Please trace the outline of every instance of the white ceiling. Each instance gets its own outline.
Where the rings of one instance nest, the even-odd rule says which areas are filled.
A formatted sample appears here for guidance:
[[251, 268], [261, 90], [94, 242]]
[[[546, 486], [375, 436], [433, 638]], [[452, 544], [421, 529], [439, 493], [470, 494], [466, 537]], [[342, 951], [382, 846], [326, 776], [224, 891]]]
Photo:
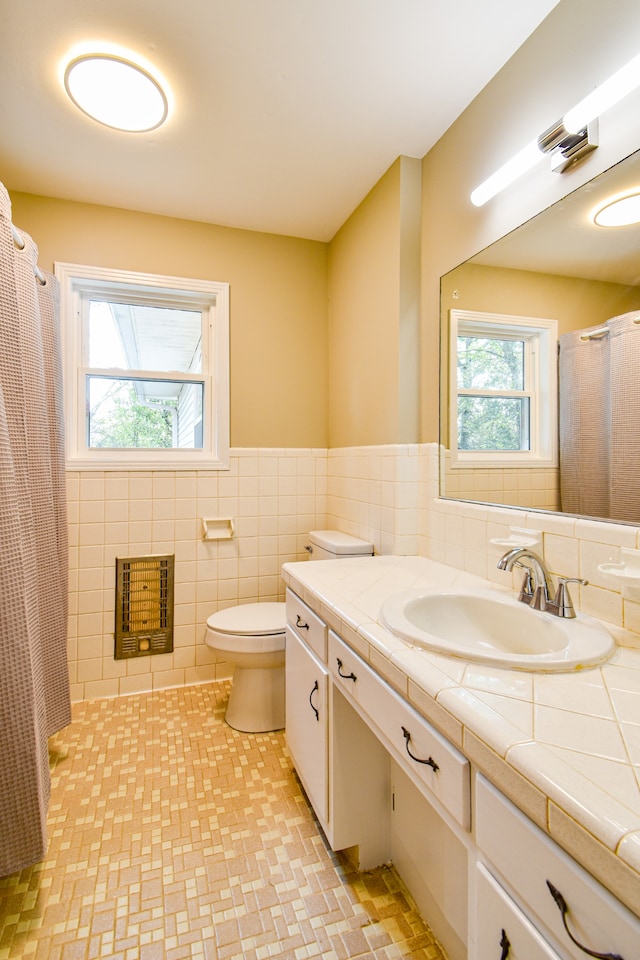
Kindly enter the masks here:
[[[0, 180], [10, 189], [318, 240], [328, 241], [399, 154], [422, 157], [556, 4], [558, 0], [172, 0], [3, 0], [0, 36]], [[85, 41], [116, 43], [147, 59], [167, 78], [175, 102], [167, 124], [148, 134], [118, 133], [94, 122], [72, 107], [60, 83], [60, 64], [71, 49]]]

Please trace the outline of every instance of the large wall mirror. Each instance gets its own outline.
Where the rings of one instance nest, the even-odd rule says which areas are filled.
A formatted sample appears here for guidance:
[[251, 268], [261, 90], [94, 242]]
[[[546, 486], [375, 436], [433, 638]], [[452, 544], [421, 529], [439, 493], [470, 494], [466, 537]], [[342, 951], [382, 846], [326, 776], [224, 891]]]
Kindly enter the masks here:
[[640, 191], [640, 150], [441, 278], [441, 495], [449, 498], [552, 511], [640, 524], [640, 224], [612, 227], [595, 225], [591, 213], [610, 197]]

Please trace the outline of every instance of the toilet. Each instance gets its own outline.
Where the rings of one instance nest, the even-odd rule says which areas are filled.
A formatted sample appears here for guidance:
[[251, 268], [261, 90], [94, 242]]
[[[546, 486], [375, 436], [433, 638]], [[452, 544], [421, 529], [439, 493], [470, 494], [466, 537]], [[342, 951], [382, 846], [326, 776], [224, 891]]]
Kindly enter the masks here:
[[[286, 604], [282, 602], [259, 602], [230, 607], [213, 614], [207, 620], [205, 641], [216, 657], [234, 666], [233, 681], [225, 716], [226, 723], [240, 732], [258, 733], [282, 729], [285, 725], [285, 648]], [[373, 545], [353, 536], [332, 530], [310, 532], [306, 548], [312, 559], [343, 559], [349, 557], [373, 555]]]

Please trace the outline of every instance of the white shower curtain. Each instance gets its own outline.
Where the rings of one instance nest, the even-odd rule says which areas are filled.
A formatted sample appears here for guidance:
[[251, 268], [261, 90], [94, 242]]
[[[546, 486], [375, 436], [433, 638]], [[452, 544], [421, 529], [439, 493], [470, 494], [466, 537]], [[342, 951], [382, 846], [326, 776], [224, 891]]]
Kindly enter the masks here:
[[640, 324], [640, 311], [633, 311], [606, 321], [607, 333], [593, 337], [588, 336], [602, 327], [573, 332], [560, 337], [559, 371], [560, 387], [560, 471], [561, 507], [562, 511], [636, 523], [640, 523]]
[[0, 876], [5, 876], [42, 859], [46, 849], [46, 817], [50, 785], [47, 738], [70, 721], [70, 701], [66, 651], [68, 564], [63, 439], [62, 385], [59, 337], [57, 280], [46, 273], [44, 286], [36, 279], [37, 247], [26, 234], [24, 250], [18, 250], [13, 240], [10, 201], [6, 189], [0, 183], [0, 739]]

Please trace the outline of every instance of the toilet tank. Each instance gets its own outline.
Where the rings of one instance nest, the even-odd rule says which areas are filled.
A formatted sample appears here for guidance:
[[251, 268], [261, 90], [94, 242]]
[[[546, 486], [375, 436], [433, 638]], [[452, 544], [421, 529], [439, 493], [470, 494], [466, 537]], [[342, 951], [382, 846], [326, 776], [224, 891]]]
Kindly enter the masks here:
[[361, 556], [368, 556], [373, 555], [374, 549], [373, 544], [356, 537], [334, 530], [310, 531], [308, 538], [309, 542], [305, 548], [309, 554], [309, 558], [314, 560], [333, 559]]

